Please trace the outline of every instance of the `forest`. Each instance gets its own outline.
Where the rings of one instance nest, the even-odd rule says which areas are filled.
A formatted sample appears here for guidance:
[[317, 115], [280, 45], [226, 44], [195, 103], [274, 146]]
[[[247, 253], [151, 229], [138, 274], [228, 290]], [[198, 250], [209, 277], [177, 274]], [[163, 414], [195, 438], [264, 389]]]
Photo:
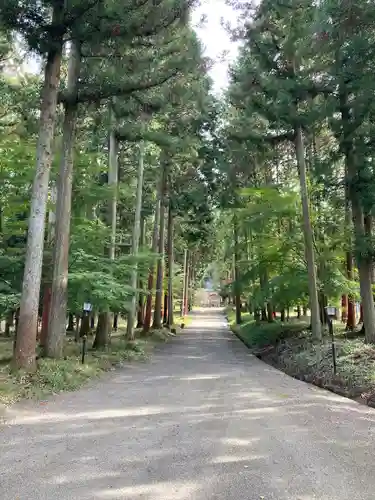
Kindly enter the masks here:
[[[214, 92], [210, 71], [214, 62], [208, 58], [191, 20], [195, 0], [53, 0], [33, 1], [1, 0], [0, 5], [0, 293], [0, 388], [11, 392], [20, 385], [74, 386], [74, 380], [91, 376], [89, 368], [79, 368], [82, 340], [87, 338], [91, 370], [97, 370], [102, 361], [123, 360], [141, 353], [148, 338], [167, 329], [173, 335], [194, 301], [194, 292], [209, 277], [224, 301], [234, 332], [246, 337], [264, 359], [301, 378], [318, 383], [323, 379], [361, 394], [373, 388], [375, 344], [373, 212], [375, 200], [373, 121], [375, 116], [372, 65], [375, 60], [375, 6], [363, 1], [263, 0], [256, 5], [240, 0], [230, 2], [236, 15], [236, 25], [226, 27], [239, 46], [238, 56], [229, 68], [229, 86], [219, 95]], [[336, 307], [338, 374], [331, 374], [331, 346], [327, 331], [327, 306]]]

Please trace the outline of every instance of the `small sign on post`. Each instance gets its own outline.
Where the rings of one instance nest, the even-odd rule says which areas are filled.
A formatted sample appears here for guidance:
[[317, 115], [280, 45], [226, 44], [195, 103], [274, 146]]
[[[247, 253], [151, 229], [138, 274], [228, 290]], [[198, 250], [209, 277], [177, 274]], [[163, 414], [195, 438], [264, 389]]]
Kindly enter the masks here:
[[89, 330], [89, 314], [92, 310], [92, 304], [87, 302], [83, 304], [83, 308], [82, 329], [82, 354], [81, 363], [84, 364], [85, 360], [86, 351], [87, 343], [87, 334]]
[[334, 334], [333, 323], [333, 319], [337, 319], [337, 311], [336, 307], [330, 306], [326, 306], [325, 309], [327, 320], [329, 331], [331, 338], [332, 353], [333, 371], [336, 376], [337, 371], [336, 354], [335, 345]]

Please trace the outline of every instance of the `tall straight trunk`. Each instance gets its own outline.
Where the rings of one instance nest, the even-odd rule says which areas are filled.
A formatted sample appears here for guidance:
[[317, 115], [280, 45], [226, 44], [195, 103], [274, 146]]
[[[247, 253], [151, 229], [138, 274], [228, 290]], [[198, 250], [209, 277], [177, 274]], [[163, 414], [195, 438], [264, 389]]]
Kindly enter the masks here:
[[67, 331], [69, 332], [73, 332], [74, 330], [74, 315], [71, 313], [69, 313], [68, 318], [68, 322]]
[[[134, 257], [137, 257], [139, 249], [141, 219], [142, 203], [143, 185], [144, 163], [144, 142], [142, 141], [139, 147], [139, 159], [137, 177], [137, 187], [136, 200], [134, 224], [132, 239], [132, 253]], [[135, 322], [138, 294], [136, 290], [138, 282], [138, 266], [136, 261], [133, 266], [131, 280], [131, 285], [134, 291], [133, 293], [130, 310], [128, 315], [127, 328], [126, 334], [129, 340], [134, 340], [134, 324]]]
[[162, 316], [163, 318], [163, 325], [167, 325], [168, 317], [168, 305], [169, 303], [167, 290], [164, 294], [163, 312]]
[[[351, 136], [351, 119], [348, 107], [348, 98], [346, 90], [343, 86], [340, 90], [340, 104], [343, 129], [343, 138], [342, 145], [345, 156], [346, 164], [348, 191], [350, 197], [356, 246], [360, 247], [366, 237], [366, 230], [363, 209], [361, 203], [360, 196], [355, 181], [358, 175], [358, 167]], [[375, 313], [372, 289], [372, 260], [371, 256], [358, 255], [357, 260], [363, 315], [363, 323], [366, 342], [375, 343]]]
[[[137, 322], [137, 328], [142, 328], [144, 323], [145, 303], [145, 299], [143, 291], [144, 285], [143, 280], [139, 278], [139, 284], [138, 284], [140, 292], [139, 293], [138, 307]], [[146, 221], [144, 216], [141, 221], [140, 232], [140, 247], [142, 248], [145, 243], [145, 227]]]
[[156, 280], [155, 305], [153, 323], [153, 328], [158, 329], [162, 328], [162, 317], [161, 313], [163, 293], [163, 279], [164, 257], [164, 241], [166, 201], [167, 187], [167, 163], [164, 161], [162, 165], [161, 198], [160, 203], [161, 203], [160, 212], [160, 225], [159, 234], [158, 253], [159, 253], [157, 265]]
[[308, 283], [310, 303], [311, 319], [311, 328], [313, 337], [317, 340], [321, 340], [322, 334], [322, 330], [320, 318], [318, 295], [317, 276], [315, 261], [313, 234], [310, 216], [308, 192], [307, 185], [305, 155], [305, 151], [303, 139], [302, 129], [299, 125], [296, 129], [295, 147], [297, 164], [299, 170], [300, 190], [302, 206], [303, 222], [303, 228], [308, 275]]
[[[147, 287], [148, 294], [146, 303], [145, 316], [143, 328], [143, 332], [146, 334], [150, 329], [152, 312], [153, 288], [154, 282], [155, 263], [154, 259], [150, 266]], [[151, 250], [153, 254], [156, 254], [158, 247], [158, 230], [160, 215], [160, 200], [158, 196], [155, 211], [154, 226], [153, 230], [152, 241], [152, 246]]]
[[239, 264], [238, 265], [239, 257], [239, 232], [237, 216], [235, 212], [233, 215], [233, 227], [234, 249], [234, 285], [235, 289], [234, 293], [235, 297], [236, 321], [237, 325], [241, 324], [242, 320], [241, 311], [241, 289], [239, 279], [240, 281]]
[[168, 311], [167, 324], [169, 328], [172, 328], [174, 324], [174, 315], [173, 286], [173, 271], [174, 259], [173, 240], [174, 222], [173, 220], [172, 203], [170, 199], [169, 203], [168, 214]]
[[[348, 294], [347, 299], [346, 330], [354, 330], [356, 325], [355, 304], [355, 299], [353, 295]], [[345, 230], [352, 227], [352, 219], [350, 199], [350, 191], [348, 182], [345, 182]], [[346, 275], [348, 280], [352, 282], [353, 280], [353, 256], [351, 247], [352, 245], [352, 238], [350, 237], [347, 243], [348, 247], [346, 253]], [[348, 179], [348, 170], [346, 164], [345, 173], [346, 179]]]
[[81, 58], [80, 47], [76, 42], [72, 42], [69, 60], [67, 92], [70, 98], [65, 105], [65, 111], [63, 129], [62, 157], [57, 184], [57, 195], [53, 268], [53, 274], [51, 291], [50, 308], [47, 339], [44, 347], [45, 355], [52, 358], [61, 358], [63, 354], [63, 348], [66, 331], [68, 274], [71, 208], [74, 147], [77, 116], [77, 105], [76, 100]]
[[187, 289], [186, 291], [187, 286], [187, 282], [188, 262], [188, 251], [189, 250], [185, 249], [184, 253], [183, 284], [182, 291], [181, 310], [181, 314], [182, 318], [184, 318], [186, 313], [185, 304]]
[[[15, 368], [32, 371], [36, 369], [36, 338], [38, 319], [39, 300], [43, 257], [45, 223], [50, 171], [52, 160], [52, 147], [55, 129], [57, 106], [57, 99], [60, 80], [60, 74], [62, 51], [62, 36], [60, 40], [55, 40], [53, 51], [48, 52], [44, 75], [44, 85], [41, 98], [39, 132], [37, 151], [37, 159], [36, 170], [32, 190], [30, 214], [28, 224], [28, 236], [26, 250], [24, 273], [18, 325], [13, 363]], [[52, 18], [52, 23], [57, 25], [61, 22], [64, 11], [64, 1], [55, 2]]]
[[[108, 251], [108, 255], [111, 260], [115, 260], [116, 240], [117, 214], [117, 199], [118, 177], [118, 163], [117, 159], [118, 151], [118, 143], [115, 134], [115, 117], [112, 109], [110, 109], [111, 117], [111, 126], [109, 138], [109, 151], [108, 174], [108, 183], [111, 188], [111, 199], [108, 205], [107, 218], [107, 222], [111, 229], [110, 243]], [[102, 349], [108, 346], [112, 323], [112, 314], [108, 311], [99, 313], [98, 322], [94, 341], [93, 348], [98, 349]]]

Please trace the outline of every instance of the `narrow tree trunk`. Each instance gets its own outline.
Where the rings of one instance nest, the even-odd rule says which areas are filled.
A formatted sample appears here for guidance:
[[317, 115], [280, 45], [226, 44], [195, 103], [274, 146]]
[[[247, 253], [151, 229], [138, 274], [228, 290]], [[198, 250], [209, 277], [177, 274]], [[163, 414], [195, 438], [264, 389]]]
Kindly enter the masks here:
[[185, 249], [184, 254], [184, 259], [183, 278], [182, 294], [181, 307], [181, 316], [183, 319], [185, 315], [185, 311], [184, 304], [185, 306], [186, 286], [187, 275], [188, 255], [188, 251], [189, 250]]
[[[117, 214], [117, 199], [118, 177], [118, 164], [117, 160], [118, 150], [118, 145], [115, 133], [115, 119], [113, 110], [111, 108], [111, 126], [109, 140], [108, 184], [112, 189], [111, 200], [108, 204], [107, 221], [108, 224], [111, 228], [111, 233], [110, 244], [108, 252], [109, 258], [115, 260], [116, 240]], [[99, 313], [97, 329], [93, 345], [93, 349], [101, 349], [107, 346], [109, 342], [109, 336], [111, 331], [112, 321], [112, 314], [108, 311]]]
[[76, 100], [81, 58], [80, 48], [76, 42], [72, 42], [69, 60], [67, 92], [70, 98], [65, 105], [65, 111], [63, 129], [63, 136], [62, 157], [57, 184], [57, 198], [53, 266], [53, 275], [51, 291], [50, 309], [47, 340], [44, 347], [45, 355], [52, 358], [61, 358], [63, 353], [63, 346], [66, 333], [67, 298], [69, 254], [71, 207], [74, 147], [77, 116], [77, 105]]
[[281, 322], [285, 322], [285, 318], [286, 316], [284, 307], [280, 312], [280, 318]]
[[74, 331], [74, 315], [71, 313], [69, 313], [68, 318], [68, 322], [67, 331], [72, 332]]
[[274, 320], [273, 310], [271, 302], [268, 301], [267, 304], [267, 321], [270, 323], [272, 323]]
[[116, 333], [118, 329], [118, 319], [119, 315], [118, 314], [114, 314], [113, 321], [113, 329]]
[[189, 251], [187, 249], [186, 258], [186, 269], [185, 284], [184, 301], [183, 310], [183, 314], [184, 318], [188, 313], [189, 295], [189, 283], [190, 271], [189, 267], [190, 263], [189, 255]]
[[302, 206], [303, 220], [303, 229], [305, 244], [305, 252], [307, 264], [309, 293], [310, 301], [312, 335], [317, 340], [321, 340], [322, 334], [322, 329], [320, 320], [318, 296], [318, 290], [317, 279], [314, 250], [313, 233], [311, 224], [307, 186], [305, 155], [302, 128], [297, 126], [296, 131], [295, 147], [296, 157], [299, 171], [300, 189]]
[[167, 182], [167, 163], [164, 161], [162, 165], [161, 198], [159, 239], [158, 248], [159, 255], [157, 265], [156, 281], [155, 304], [153, 323], [153, 328], [158, 329], [162, 328], [162, 318], [161, 314], [163, 291], [163, 279], [164, 257], [164, 239], [165, 217], [166, 202]]
[[[352, 227], [352, 218], [350, 198], [350, 192], [348, 180], [348, 172], [347, 161], [346, 163], [345, 174], [346, 178], [345, 187], [345, 230]], [[354, 331], [356, 325], [355, 308], [355, 300], [354, 296], [349, 294], [347, 298], [346, 330]], [[352, 282], [353, 280], [353, 265], [352, 242], [352, 237], [349, 236], [347, 244], [348, 245], [346, 253], [346, 275], [348, 280]]]
[[[13, 364], [18, 369], [22, 368], [31, 371], [36, 370], [36, 336], [38, 319], [39, 299], [42, 269], [45, 224], [50, 170], [52, 161], [52, 148], [56, 119], [58, 89], [59, 89], [62, 48], [62, 39], [55, 40], [53, 51], [48, 53], [44, 77], [44, 85], [41, 98], [39, 133], [37, 149], [37, 163], [32, 192], [30, 214], [28, 224], [28, 233], [19, 320]], [[62, 20], [64, 9], [64, 2], [60, 0], [54, 4], [52, 24], [58, 25]]]
[[44, 288], [43, 297], [42, 321], [41, 334], [40, 333], [39, 346], [44, 347], [46, 343], [48, 334], [48, 328], [49, 316], [51, 304], [51, 294], [52, 292], [50, 284], [46, 284]]
[[[144, 323], [145, 303], [145, 299], [143, 291], [144, 286], [143, 281], [142, 279], [139, 279], [139, 288], [140, 290], [138, 304], [137, 327], [138, 328], [142, 328]], [[140, 244], [141, 250], [145, 243], [144, 238], [145, 240], [145, 218], [143, 217], [141, 222], [140, 233]]]
[[168, 315], [168, 306], [169, 302], [168, 298], [168, 294], [166, 291], [164, 294], [163, 311], [163, 325], [167, 325]]
[[237, 326], [242, 323], [241, 308], [241, 289], [240, 282], [239, 263], [238, 265], [239, 257], [239, 243], [238, 224], [237, 215], [234, 211], [233, 218], [233, 226], [234, 248], [234, 275], [235, 297], [236, 321]]
[[[141, 141], [139, 149], [139, 160], [137, 176], [137, 187], [136, 202], [134, 223], [132, 241], [132, 253], [134, 257], [137, 257], [139, 248], [141, 217], [142, 203], [143, 185], [144, 163], [144, 143]], [[127, 336], [129, 340], [134, 340], [134, 327], [138, 294], [136, 290], [138, 278], [138, 266], [136, 261], [133, 265], [132, 274], [131, 285], [134, 291], [132, 297], [131, 306], [128, 317], [127, 328]]]
[[75, 341], [77, 342], [79, 341], [80, 325], [81, 319], [79, 315], [77, 314], [75, 317], [76, 321], [75, 330]]
[[[144, 334], [147, 334], [150, 328], [151, 322], [152, 310], [153, 288], [154, 281], [155, 263], [154, 258], [150, 266], [148, 280], [147, 288], [148, 292], [146, 304], [145, 316], [143, 330]], [[151, 250], [153, 254], [156, 254], [158, 247], [158, 230], [160, 215], [160, 200], [158, 196], [155, 211], [155, 215], [153, 232], [152, 239], [152, 246]]]
[[90, 317], [90, 329], [93, 330], [95, 329], [95, 315], [93, 312]]
[[174, 261], [173, 238], [174, 224], [173, 220], [172, 203], [170, 199], [169, 203], [168, 216], [168, 311], [167, 324], [170, 329], [174, 326], [174, 315], [173, 286], [173, 271]]

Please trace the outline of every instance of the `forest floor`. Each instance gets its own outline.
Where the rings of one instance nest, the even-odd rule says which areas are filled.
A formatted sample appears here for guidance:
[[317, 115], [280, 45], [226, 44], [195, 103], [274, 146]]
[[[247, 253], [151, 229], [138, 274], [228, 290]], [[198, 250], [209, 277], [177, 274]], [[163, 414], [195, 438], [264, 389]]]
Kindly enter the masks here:
[[375, 410], [350, 400], [292, 378], [257, 359], [229, 330], [222, 312], [211, 310], [194, 312], [192, 324], [180, 335], [155, 348], [150, 362], [129, 364], [92, 382], [78, 391], [62, 393], [40, 402], [22, 401], [11, 408], [8, 422], [0, 429], [0, 500], [40, 500], [57, 498], [63, 500], [321, 500], [366, 500], [374, 497], [375, 483], [372, 458], [375, 445]]
[[[141, 337], [140, 332], [136, 331], [136, 341], [130, 342], [125, 339], [126, 323], [121, 321], [117, 332], [112, 333], [110, 346], [102, 351], [92, 350], [93, 334], [89, 335], [87, 342], [87, 350], [84, 365], [81, 361], [82, 355], [82, 341], [75, 343], [73, 334], [67, 334], [64, 351], [64, 359], [56, 360], [42, 358], [38, 360], [38, 370], [35, 374], [13, 373], [10, 364], [13, 352], [13, 338], [0, 336], [0, 420], [4, 414], [5, 407], [21, 399], [40, 399], [52, 394], [56, 394], [60, 392], [76, 390], [91, 379], [126, 363], [134, 361], [143, 361], [148, 359], [155, 345], [160, 342], [164, 342], [173, 336], [167, 329], [150, 331], [150, 335], [146, 337]], [[176, 325], [180, 324], [181, 318], [176, 317]], [[175, 330], [180, 331], [177, 325]]]
[[337, 323], [335, 327], [335, 343], [337, 370], [335, 375], [333, 369], [332, 344], [330, 336], [325, 332], [320, 350], [317, 344], [313, 341], [306, 322], [293, 319], [289, 322], [282, 323], [277, 320], [273, 323], [262, 323], [257, 326], [246, 312], [243, 316], [243, 323], [239, 326], [234, 325], [235, 315], [233, 309], [227, 309], [228, 319], [232, 329], [245, 343], [258, 358], [296, 378], [313, 384], [370, 406], [375, 407], [375, 346], [364, 344], [364, 338], [360, 333], [350, 332], [349, 338], [341, 324]]

